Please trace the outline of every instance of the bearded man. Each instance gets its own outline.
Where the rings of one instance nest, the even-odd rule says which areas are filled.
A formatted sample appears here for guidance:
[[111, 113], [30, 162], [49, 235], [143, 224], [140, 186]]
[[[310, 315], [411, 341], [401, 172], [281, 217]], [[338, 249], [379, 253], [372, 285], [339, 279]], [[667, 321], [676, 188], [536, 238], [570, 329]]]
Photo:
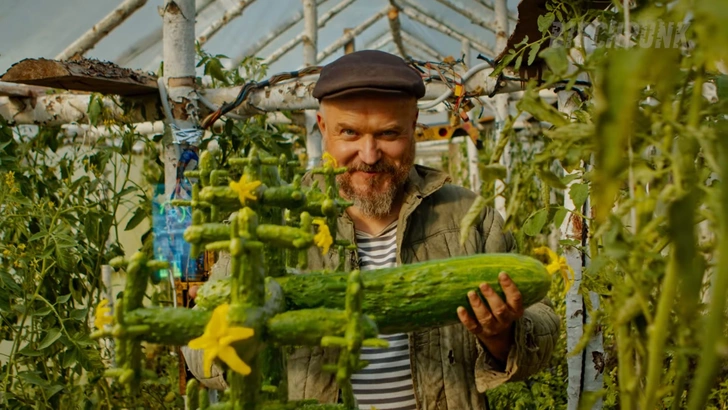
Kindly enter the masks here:
[[[337, 221], [337, 237], [356, 243], [356, 249], [349, 252], [346, 269], [368, 270], [424, 261], [489, 252], [514, 252], [516, 246], [512, 235], [503, 231], [503, 219], [492, 207], [483, 211], [462, 247], [459, 241], [461, 220], [477, 197], [472, 191], [452, 184], [446, 173], [415, 164], [415, 129], [418, 117], [417, 100], [425, 95], [425, 85], [419, 73], [398, 56], [378, 51], [364, 50], [346, 55], [324, 67], [312, 95], [320, 101], [317, 122], [323, 137], [324, 150], [348, 171], [337, 178], [341, 196], [354, 202]], [[408, 334], [379, 335], [390, 342], [387, 349], [363, 348], [361, 358], [370, 364], [351, 378], [354, 392], [360, 409], [436, 410], [482, 410], [488, 408], [484, 392], [505, 382], [522, 380], [546, 367], [557, 342], [560, 322], [546, 300], [524, 310], [518, 289], [504, 271], [498, 278], [506, 296], [504, 301], [485, 283], [479, 286], [486, 303], [473, 290], [466, 295], [475, 316], [462, 307], [456, 312], [462, 323]], [[338, 350], [333, 348], [301, 347], [287, 357], [289, 397], [293, 400], [316, 399], [323, 403], [340, 402], [340, 392], [333, 374], [322, 370], [323, 365], [337, 362]], [[323, 256], [317, 248], [309, 251], [309, 269], [335, 269], [340, 259], [335, 249]], [[200, 379], [208, 387], [225, 388], [223, 377], [219, 370], [212, 379]], [[197, 378], [203, 374], [199, 359], [190, 364], [191, 369]], [[324, 176], [308, 174], [304, 180], [307, 185]], [[227, 262], [221, 261], [221, 271], [227, 270]]]

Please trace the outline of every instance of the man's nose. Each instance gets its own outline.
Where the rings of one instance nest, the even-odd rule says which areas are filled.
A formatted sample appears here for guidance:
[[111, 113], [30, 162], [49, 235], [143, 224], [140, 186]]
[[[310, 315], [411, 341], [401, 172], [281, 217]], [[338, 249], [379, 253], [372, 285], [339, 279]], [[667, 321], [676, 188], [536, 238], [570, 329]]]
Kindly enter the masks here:
[[381, 154], [378, 144], [377, 140], [372, 136], [368, 136], [362, 139], [362, 146], [360, 147], [359, 154], [361, 161], [369, 165], [372, 165], [379, 161]]

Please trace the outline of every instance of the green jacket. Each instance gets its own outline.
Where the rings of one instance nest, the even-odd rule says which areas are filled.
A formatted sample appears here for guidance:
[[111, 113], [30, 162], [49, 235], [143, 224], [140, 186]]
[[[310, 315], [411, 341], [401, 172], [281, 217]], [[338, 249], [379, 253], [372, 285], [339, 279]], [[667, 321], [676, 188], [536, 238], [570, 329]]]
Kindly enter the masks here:
[[[504, 368], [497, 364], [472, 334], [460, 324], [411, 333], [409, 337], [413, 380], [418, 408], [422, 410], [487, 410], [484, 392], [505, 382], [523, 380], [544, 368], [548, 363], [558, 339], [560, 321], [546, 300], [526, 309], [524, 315], [516, 324], [516, 342], [510, 352]], [[470, 190], [450, 184], [447, 174], [430, 168], [415, 165], [409, 176], [404, 203], [401, 209], [397, 232], [397, 263], [402, 264], [480, 253], [515, 252], [515, 243], [511, 234], [503, 232], [503, 218], [490, 207], [483, 211], [477, 224], [469, 233], [465, 246], [459, 244], [460, 222], [477, 196]], [[322, 365], [336, 362], [338, 350], [334, 348], [304, 347], [291, 352], [287, 359], [289, 396], [292, 400], [315, 399], [325, 403], [338, 402], [339, 390], [334, 374], [322, 371]], [[317, 248], [311, 248], [309, 255], [309, 269], [336, 268], [339, 260], [337, 253], [332, 250], [324, 257]], [[355, 242], [354, 224], [345, 213], [338, 221], [337, 238]], [[188, 364], [195, 377], [202, 376], [201, 360], [185, 349]], [[217, 369], [213, 369], [213, 378], [200, 381], [212, 388], [224, 388], [225, 384]], [[347, 253], [347, 269], [358, 265], [357, 251]], [[230, 260], [220, 259], [217, 269], [225, 272]]]

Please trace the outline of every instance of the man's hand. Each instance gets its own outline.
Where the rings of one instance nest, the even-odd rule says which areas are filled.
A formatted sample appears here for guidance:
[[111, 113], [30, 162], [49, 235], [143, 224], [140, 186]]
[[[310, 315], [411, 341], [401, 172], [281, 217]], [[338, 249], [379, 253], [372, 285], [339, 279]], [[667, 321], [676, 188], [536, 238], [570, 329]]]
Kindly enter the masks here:
[[480, 340], [491, 354], [498, 360], [504, 364], [507, 360], [507, 356], [513, 341], [514, 322], [523, 316], [524, 310], [522, 303], [522, 295], [513, 282], [504, 271], [499, 276], [499, 282], [506, 298], [505, 303], [501, 298], [487, 283], [481, 283], [480, 289], [490, 308], [490, 310], [475, 291], [468, 292], [469, 302], [475, 314], [474, 319], [464, 307], [459, 307], [457, 311], [459, 317], [464, 326]]

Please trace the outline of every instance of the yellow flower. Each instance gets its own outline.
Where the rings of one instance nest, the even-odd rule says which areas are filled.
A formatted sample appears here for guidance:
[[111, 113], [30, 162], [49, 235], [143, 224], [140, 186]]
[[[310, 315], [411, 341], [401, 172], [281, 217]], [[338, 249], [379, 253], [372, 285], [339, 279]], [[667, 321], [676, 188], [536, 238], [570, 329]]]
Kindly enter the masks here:
[[330, 153], [326, 152], [322, 155], [322, 158], [324, 167], [329, 166], [336, 168], [338, 167], [338, 164], [336, 160]]
[[246, 199], [257, 200], [257, 198], [253, 193], [254, 190], [259, 187], [263, 183], [260, 181], [256, 181], [248, 182], [247, 175], [243, 175], [238, 182], [232, 181], [229, 184], [230, 188], [238, 193], [241, 204], [245, 205]]
[[14, 171], [8, 171], [5, 175], [5, 181], [7, 185], [11, 187], [13, 186], [15, 181], [14, 178]]
[[[574, 272], [564, 256], [559, 256], [547, 246], [543, 246], [533, 250], [536, 255], [548, 256], [548, 263], [546, 267], [549, 274], [553, 275], [557, 272], [560, 272], [564, 282], [564, 295], [567, 293], [571, 286], [574, 276]], [[568, 276], [570, 272], [571, 277]]]
[[24, 251], [26, 247], [25, 244], [20, 244], [16, 247], [22, 251], [23, 249]]
[[5, 256], [9, 256], [11, 255], [11, 251], [9, 249], [5, 249], [3, 252], [4, 257]]
[[98, 329], [102, 329], [105, 325], [109, 325], [113, 323], [113, 318], [110, 314], [111, 309], [107, 306], [109, 302], [108, 300], [104, 298], [99, 303], [96, 308], [95, 315], [95, 327]]
[[314, 243], [322, 249], [322, 254], [328, 253], [330, 247], [333, 243], [333, 239], [330, 232], [329, 228], [324, 219], [317, 218], [312, 222], [319, 227], [318, 232], [314, 237]]
[[214, 310], [203, 335], [190, 341], [188, 345], [191, 349], [204, 350], [204, 371], [205, 377], [211, 377], [211, 367], [214, 359], [219, 358], [229, 366], [232, 370], [243, 375], [247, 375], [251, 372], [251, 368], [241, 360], [237, 353], [231, 344], [238, 341], [248, 339], [254, 335], [254, 330], [250, 328], [229, 326], [228, 320], [229, 304], [224, 304], [219, 306]]

